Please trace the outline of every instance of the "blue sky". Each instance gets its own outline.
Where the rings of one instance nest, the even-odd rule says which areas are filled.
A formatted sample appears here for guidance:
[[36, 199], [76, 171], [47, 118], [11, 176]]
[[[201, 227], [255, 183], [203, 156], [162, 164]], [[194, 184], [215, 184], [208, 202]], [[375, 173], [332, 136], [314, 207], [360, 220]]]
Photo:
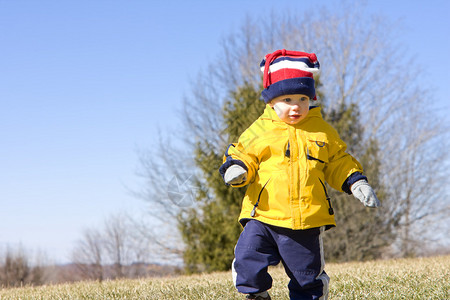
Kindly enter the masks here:
[[[107, 216], [123, 211], [146, 209], [145, 203], [129, 194], [126, 187], [137, 188], [141, 182], [135, 174], [138, 167], [137, 149], [147, 149], [157, 141], [157, 127], [169, 128], [176, 123], [182, 97], [190, 92], [190, 81], [219, 54], [220, 38], [231, 33], [239, 27], [246, 15], [257, 16], [266, 14], [269, 9], [301, 11], [305, 9], [317, 9], [334, 1], [277, 1], [276, 8], [273, 1], [87, 1], [0, 0], [0, 246], [21, 244], [32, 251], [41, 250], [57, 262], [68, 262], [70, 252], [84, 229], [101, 224]], [[404, 27], [404, 34], [400, 37], [408, 52], [423, 66], [427, 84], [434, 84], [435, 98], [439, 106], [448, 105], [450, 96], [450, 42], [447, 34], [450, 29], [450, 6], [448, 1], [373, 1], [368, 1], [369, 12], [381, 14], [390, 20], [399, 20]]]

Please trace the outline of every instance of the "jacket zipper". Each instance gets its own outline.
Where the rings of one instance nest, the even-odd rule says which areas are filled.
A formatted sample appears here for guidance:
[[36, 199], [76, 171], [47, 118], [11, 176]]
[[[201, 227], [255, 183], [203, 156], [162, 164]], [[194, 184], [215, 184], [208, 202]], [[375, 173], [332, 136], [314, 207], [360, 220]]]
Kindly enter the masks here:
[[331, 205], [330, 197], [328, 195], [327, 190], [324, 184], [320, 178], [319, 177], [319, 182], [320, 182], [324, 190], [327, 202], [328, 202], [329, 207], [328, 211], [330, 215], [334, 215], [334, 211]]

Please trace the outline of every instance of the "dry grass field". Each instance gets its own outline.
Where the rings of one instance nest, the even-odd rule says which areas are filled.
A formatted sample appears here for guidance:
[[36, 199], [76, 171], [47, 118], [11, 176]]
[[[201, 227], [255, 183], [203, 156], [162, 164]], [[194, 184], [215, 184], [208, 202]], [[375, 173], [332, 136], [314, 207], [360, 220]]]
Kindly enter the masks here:
[[[327, 264], [326, 270], [331, 278], [329, 299], [409, 299], [449, 299], [450, 273], [450, 256], [439, 256], [437, 257], [404, 259], [334, 264]], [[184, 299], [189, 300], [208, 299], [244, 299], [245, 297], [237, 293], [233, 286], [230, 272], [186, 276], [155, 278], [149, 278], [138, 280], [122, 280], [99, 282], [84, 282], [36, 287], [4, 288], [0, 290], [0, 299], [159, 299]], [[274, 279], [274, 285], [270, 292], [274, 300], [283, 299], [289, 299], [286, 285], [288, 280], [282, 268], [276, 267], [271, 269], [271, 273]]]

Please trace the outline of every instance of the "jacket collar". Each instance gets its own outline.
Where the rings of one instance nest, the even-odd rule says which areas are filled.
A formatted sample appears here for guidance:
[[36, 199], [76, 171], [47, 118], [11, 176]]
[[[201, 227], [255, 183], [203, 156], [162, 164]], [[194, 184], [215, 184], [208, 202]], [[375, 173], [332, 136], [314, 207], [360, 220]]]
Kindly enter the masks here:
[[278, 116], [273, 108], [268, 104], [267, 104], [263, 113], [260, 118], [262, 119], [271, 120], [279, 125], [286, 124], [284, 125], [297, 127], [297, 126], [302, 124], [308, 120], [312, 118], [317, 117], [322, 118], [321, 109], [319, 106], [310, 106], [309, 109], [308, 115], [301, 121], [297, 124], [293, 125], [288, 124], [282, 121]]

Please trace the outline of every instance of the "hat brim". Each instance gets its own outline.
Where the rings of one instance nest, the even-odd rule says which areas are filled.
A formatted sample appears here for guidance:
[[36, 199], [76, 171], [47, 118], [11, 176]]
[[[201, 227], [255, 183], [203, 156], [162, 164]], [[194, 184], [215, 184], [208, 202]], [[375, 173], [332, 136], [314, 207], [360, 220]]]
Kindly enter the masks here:
[[314, 79], [309, 77], [300, 77], [283, 80], [276, 82], [270, 85], [265, 89], [261, 93], [266, 104], [268, 103], [273, 99], [279, 96], [283, 95], [302, 94], [307, 95], [312, 100], [315, 96]]

